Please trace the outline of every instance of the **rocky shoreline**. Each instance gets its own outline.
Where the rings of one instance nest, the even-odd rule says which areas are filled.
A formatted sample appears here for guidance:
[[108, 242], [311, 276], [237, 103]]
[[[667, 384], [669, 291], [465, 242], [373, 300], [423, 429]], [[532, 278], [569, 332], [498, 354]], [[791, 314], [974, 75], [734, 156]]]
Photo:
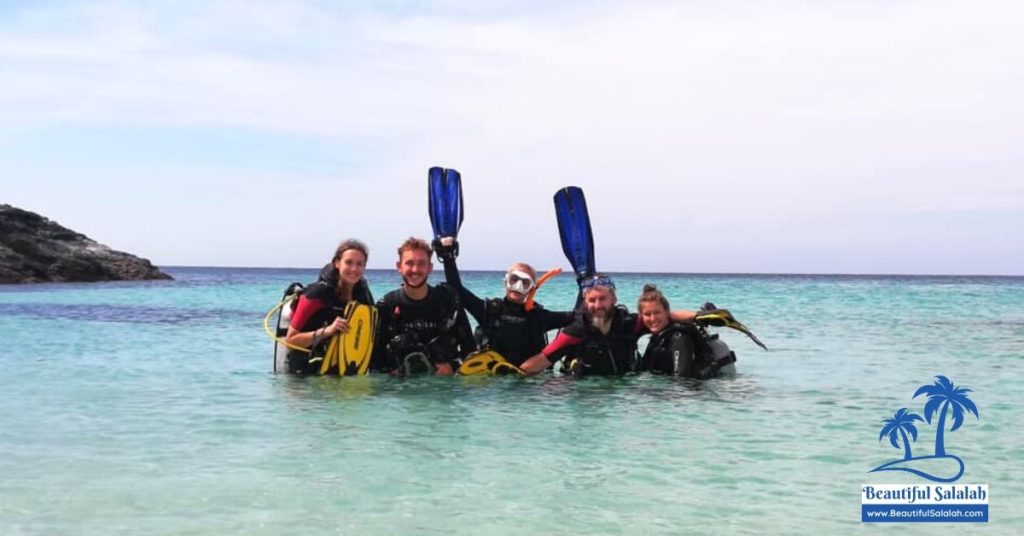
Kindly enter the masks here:
[[93, 240], [82, 234], [66, 228], [38, 214], [5, 204], [0, 204], [0, 284], [55, 282], [87, 282], [129, 280], [168, 280], [173, 278], [146, 260], [124, 252], [114, 250]]

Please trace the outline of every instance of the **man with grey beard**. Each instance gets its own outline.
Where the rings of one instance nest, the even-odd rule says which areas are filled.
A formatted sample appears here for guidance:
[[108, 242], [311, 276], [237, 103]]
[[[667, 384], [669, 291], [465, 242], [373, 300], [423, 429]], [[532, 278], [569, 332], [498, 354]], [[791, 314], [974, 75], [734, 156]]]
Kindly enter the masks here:
[[[618, 305], [614, 282], [607, 274], [598, 274], [579, 282], [583, 296], [583, 307], [578, 311], [576, 320], [562, 331], [555, 339], [538, 354], [525, 361], [520, 367], [528, 374], [536, 374], [546, 369], [557, 359], [565, 357], [565, 369], [576, 377], [591, 375], [622, 375], [635, 369], [637, 357], [637, 339], [647, 331], [637, 315]], [[688, 311], [671, 311], [671, 319], [680, 322], [691, 322], [696, 314]]]

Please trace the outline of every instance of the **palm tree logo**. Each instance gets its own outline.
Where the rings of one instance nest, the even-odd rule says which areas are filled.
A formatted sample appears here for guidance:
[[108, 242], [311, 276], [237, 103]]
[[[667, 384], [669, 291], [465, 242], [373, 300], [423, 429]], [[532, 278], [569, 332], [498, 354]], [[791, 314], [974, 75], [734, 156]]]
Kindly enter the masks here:
[[[879, 436], [879, 441], [888, 436], [893, 447], [898, 448], [901, 440], [905, 451], [904, 458], [885, 463], [868, 472], [891, 471], [905, 471], [936, 482], [953, 482], [959, 479], [963, 474], [965, 466], [963, 460], [957, 456], [946, 453], [945, 445], [946, 417], [952, 412], [952, 426], [949, 431], [954, 432], [962, 426], [966, 412], [970, 412], [980, 419], [977, 407], [967, 394], [973, 390], [963, 387], [957, 387], [947, 377], [939, 375], [933, 384], [921, 386], [911, 398], [924, 394], [928, 396], [924, 408], [924, 419], [902, 407], [892, 417], [883, 421], [884, 425]], [[917, 431], [914, 421], [925, 421], [930, 425], [935, 414], [938, 414], [934, 456], [913, 457], [911, 453], [910, 440], [917, 441]]]
[[927, 402], [924, 409], [925, 417], [929, 425], [936, 411], [941, 407], [936, 436], [935, 456], [945, 456], [944, 434], [946, 417], [951, 407], [953, 412], [953, 425], [949, 432], [957, 431], [963, 423], [965, 409], [980, 419], [976, 405], [968, 397], [967, 393], [973, 390], [955, 386], [946, 376], [938, 376], [934, 384], [921, 386], [914, 394], [914, 398], [922, 394], [927, 394]]
[[905, 452], [904, 460], [908, 460], [912, 459], [910, 443], [908, 439], [908, 432], [915, 442], [918, 436], [917, 430], [913, 423], [915, 421], [925, 421], [918, 414], [908, 413], [907, 408], [900, 408], [893, 417], [883, 421], [884, 425], [879, 436], [879, 442], [888, 434], [891, 445], [895, 448], [899, 448], [899, 439], [902, 439]]

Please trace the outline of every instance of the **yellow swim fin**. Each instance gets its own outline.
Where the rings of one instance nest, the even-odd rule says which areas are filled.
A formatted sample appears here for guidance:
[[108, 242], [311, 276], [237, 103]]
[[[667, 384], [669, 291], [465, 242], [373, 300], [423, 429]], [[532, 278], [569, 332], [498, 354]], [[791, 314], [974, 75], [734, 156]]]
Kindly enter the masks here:
[[470, 355], [463, 361], [458, 370], [458, 374], [467, 376], [474, 375], [490, 374], [490, 370], [496, 362], [496, 356], [500, 356], [497, 352], [489, 351], [484, 352], [476, 352]]
[[336, 363], [338, 363], [338, 357], [337, 357], [340, 346], [339, 341], [341, 335], [336, 333], [331, 339], [327, 347], [325, 355], [323, 357], [319, 374], [323, 375], [327, 374]]
[[372, 353], [377, 314], [375, 306], [350, 302], [346, 310], [346, 316], [348, 320], [348, 330], [344, 335], [341, 341], [341, 359], [339, 363], [339, 375], [362, 375], [367, 373]]
[[467, 376], [476, 375], [516, 374], [522, 376], [526, 374], [523, 371], [509, 362], [499, 353], [492, 350], [481, 352], [476, 352], [468, 356], [463, 362], [458, 370], [458, 374]]
[[492, 375], [514, 375], [522, 377], [526, 377], [526, 373], [520, 368], [506, 361], [496, 363], [492, 369]]

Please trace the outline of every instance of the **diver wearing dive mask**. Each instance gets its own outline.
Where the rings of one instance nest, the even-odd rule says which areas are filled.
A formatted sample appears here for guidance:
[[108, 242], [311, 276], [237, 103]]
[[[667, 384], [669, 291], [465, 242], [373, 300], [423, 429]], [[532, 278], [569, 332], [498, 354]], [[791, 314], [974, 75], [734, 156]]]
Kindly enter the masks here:
[[529, 264], [516, 262], [504, 274], [505, 297], [482, 299], [463, 286], [456, 262], [458, 243], [451, 239], [444, 238], [434, 241], [433, 246], [444, 266], [447, 282], [458, 290], [461, 301], [466, 310], [479, 324], [476, 332], [477, 342], [481, 350], [492, 350], [499, 353], [510, 363], [517, 366], [524, 360], [537, 353], [547, 344], [546, 332], [567, 326], [575, 318], [572, 311], [550, 311], [533, 302], [533, 297], [544, 281], [558, 272], [554, 271], [538, 279], [534, 270]]
[[506, 273], [504, 280], [505, 282], [505, 288], [507, 292], [515, 292], [525, 296], [528, 292], [534, 288], [535, 281], [532, 275], [520, 269], [513, 269]]

